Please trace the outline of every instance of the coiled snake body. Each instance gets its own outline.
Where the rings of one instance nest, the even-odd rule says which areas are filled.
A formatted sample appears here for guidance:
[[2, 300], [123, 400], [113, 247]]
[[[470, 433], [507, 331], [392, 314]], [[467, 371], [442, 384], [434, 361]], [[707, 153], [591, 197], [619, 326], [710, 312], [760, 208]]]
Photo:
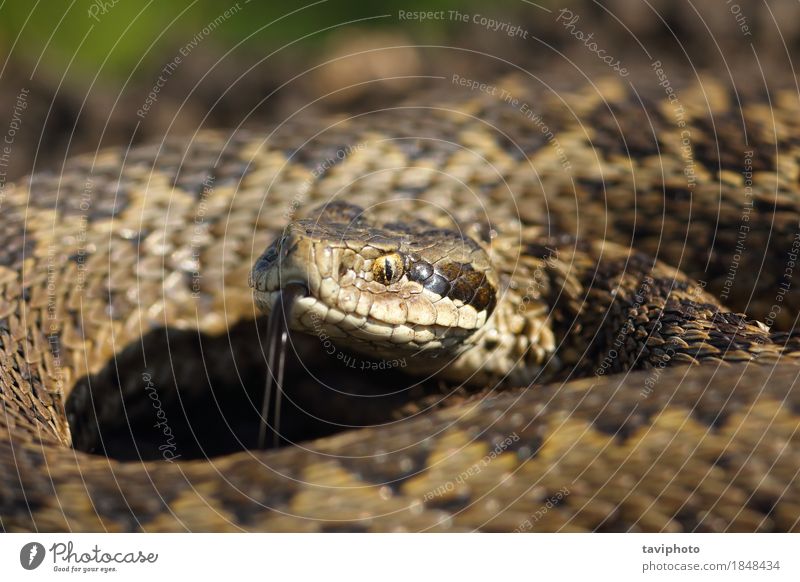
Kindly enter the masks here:
[[[5, 190], [0, 221], [0, 521], [4, 530], [216, 530], [785, 531], [800, 528], [800, 405], [793, 329], [800, 304], [795, 263], [800, 243], [798, 95], [776, 90], [742, 97], [711, 77], [680, 85], [681, 119], [658, 85], [637, 92], [616, 77], [577, 89], [555, 90], [526, 77], [501, 80], [516, 103], [465, 90], [442, 99], [317, 123], [290, 122], [268, 132], [200, 132], [192, 138], [74, 158], [56, 172], [36, 174]], [[269, 451], [250, 450], [201, 460], [183, 460], [168, 439], [170, 420], [159, 403], [187, 399], [208, 382], [216, 395], [240, 392], [248, 360], [264, 373], [261, 341], [235, 346], [238, 330], [258, 328], [286, 282], [302, 282], [309, 294], [296, 302], [292, 326], [309, 332], [313, 355], [346, 379], [350, 357], [376, 368], [400, 361], [408, 377], [435, 375], [466, 386], [455, 403], [429, 396], [372, 426], [300, 443]], [[81, 452], [105, 447], [95, 419], [125, 427], [133, 413], [149, 414], [169, 455], [158, 461], [116, 460]], [[358, 425], [358, 411], [348, 408], [341, 424]], [[204, 419], [188, 420], [193, 434], [204, 431]], [[254, 415], [261, 403], [247, 399]]]

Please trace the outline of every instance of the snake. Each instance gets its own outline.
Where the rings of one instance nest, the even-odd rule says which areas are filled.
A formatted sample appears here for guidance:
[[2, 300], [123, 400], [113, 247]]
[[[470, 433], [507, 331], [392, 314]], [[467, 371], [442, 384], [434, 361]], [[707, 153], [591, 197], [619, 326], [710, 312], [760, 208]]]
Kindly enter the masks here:
[[4, 531], [551, 531], [798, 531], [800, 527], [800, 391], [797, 386], [798, 251], [800, 247], [800, 107], [794, 86], [737, 89], [710, 71], [686, 78], [671, 69], [669, 93], [644, 70], [637, 85], [608, 72], [588, 82], [515, 73], [498, 78], [491, 91], [457, 83], [397, 105], [346, 116], [292, 116], [273, 128], [202, 129], [191, 135], [70, 157], [58, 168], [33, 174], [3, 188], [0, 206], [0, 525]]

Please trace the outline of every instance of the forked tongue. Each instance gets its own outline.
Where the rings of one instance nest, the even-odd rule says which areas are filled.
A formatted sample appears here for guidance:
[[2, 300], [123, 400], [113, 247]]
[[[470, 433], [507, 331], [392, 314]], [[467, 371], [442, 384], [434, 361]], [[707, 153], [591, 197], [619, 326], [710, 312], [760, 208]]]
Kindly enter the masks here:
[[[273, 447], [279, 447], [280, 432], [281, 398], [283, 390], [287, 340], [289, 335], [289, 323], [294, 305], [297, 299], [307, 295], [307, 290], [305, 286], [299, 283], [289, 283], [282, 288], [273, 307], [269, 317], [267, 336], [268, 345], [267, 362], [268, 371], [262, 408], [258, 439], [258, 449], [266, 448], [267, 427], [271, 428], [273, 432]], [[269, 410], [272, 399], [273, 386], [277, 386], [275, 401], [274, 422], [270, 424]]]

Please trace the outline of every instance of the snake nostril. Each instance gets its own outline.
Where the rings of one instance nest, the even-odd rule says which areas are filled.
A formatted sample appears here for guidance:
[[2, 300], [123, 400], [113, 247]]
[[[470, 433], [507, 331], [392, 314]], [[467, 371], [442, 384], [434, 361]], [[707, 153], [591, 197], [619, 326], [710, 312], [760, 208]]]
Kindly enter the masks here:
[[258, 258], [253, 266], [249, 276], [249, 287], [262, 291], [266, 290], [267, 273], [273, 266], [278, 256], [278, 252], [273, 244], [264, 251]]
[[259, 258], [257, 262], [257, 267], [262, 270], [265, 270], [273, 266], [279, 255], [279, 252], [276, 248], [274, 244], [268, 248]]

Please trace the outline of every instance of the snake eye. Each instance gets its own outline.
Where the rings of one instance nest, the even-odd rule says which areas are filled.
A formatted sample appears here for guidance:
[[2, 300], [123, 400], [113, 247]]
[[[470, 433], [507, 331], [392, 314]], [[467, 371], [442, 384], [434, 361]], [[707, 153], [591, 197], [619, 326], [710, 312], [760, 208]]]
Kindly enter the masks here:
[[387, 285], [395, 283], [403, 276], [404, 272], [403, 257], [397, 253], [391, 253], [375, 259], [373, 263], [372, 270], [374, 278], [377, 282]]

